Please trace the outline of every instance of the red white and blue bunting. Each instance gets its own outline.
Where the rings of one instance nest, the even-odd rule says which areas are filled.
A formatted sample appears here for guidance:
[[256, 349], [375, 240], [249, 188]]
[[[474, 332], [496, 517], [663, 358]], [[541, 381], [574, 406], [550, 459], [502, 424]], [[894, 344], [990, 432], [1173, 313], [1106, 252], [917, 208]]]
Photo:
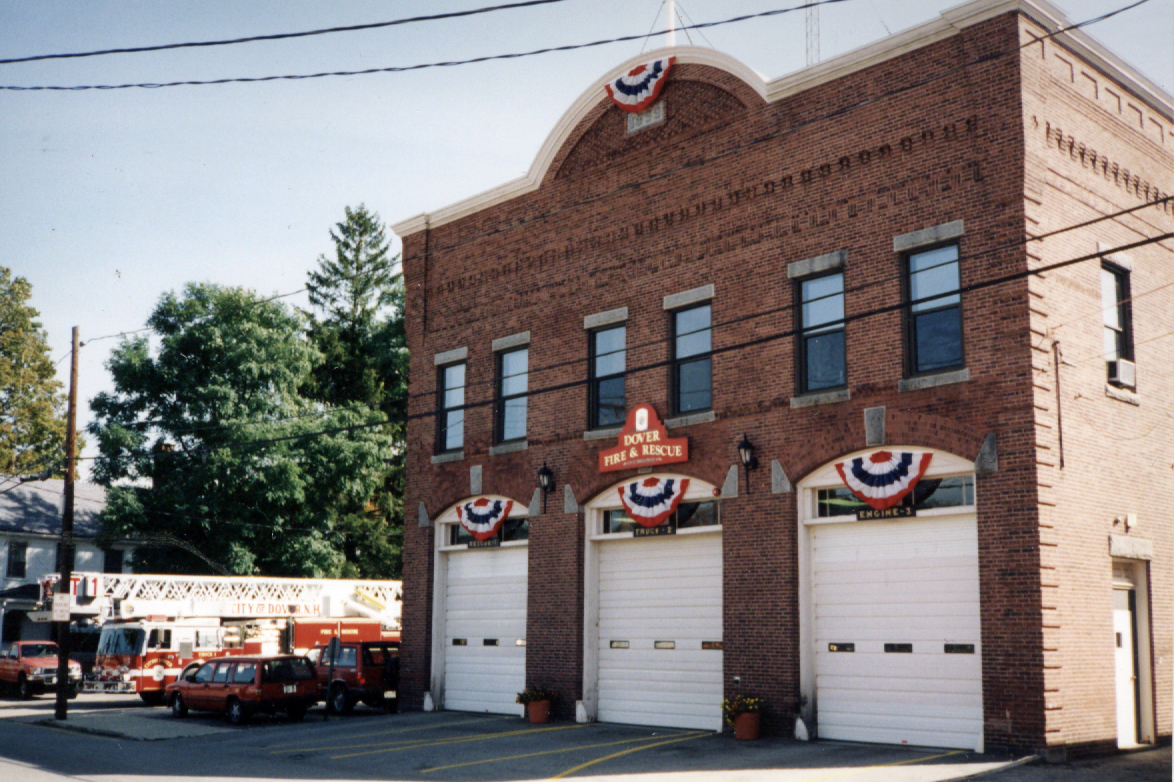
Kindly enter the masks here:
[[689, 485], [689, 479], [660, 478], [651, 477], [618, 487], [621, 500], [630, 517], [641, 526], [650, 528], [658, 526], [676, 510]]
[[836, 469], [845, 484], [855, 495], [874, 509], [883, 510], [896, 506], [912, 490], [929, 466], [933, 453], [927, 452], [893, 452], [882, 450], [869, 455], [836, 464]]
[[616, 106], [625, 111], [635, 113], [643, 110], [655, 101], [664, 85], [669, 71], [676, 58], [667, 57], [639, 65], [605, 86], [607, 93]]
[[496, 535], [502, 523], [509, 515], [513, 506], [513, 500], [492, 499], [485, 497], [481, 497], [457, 506], [456, 510], [459, 522], [477, 541], [487, 541]]

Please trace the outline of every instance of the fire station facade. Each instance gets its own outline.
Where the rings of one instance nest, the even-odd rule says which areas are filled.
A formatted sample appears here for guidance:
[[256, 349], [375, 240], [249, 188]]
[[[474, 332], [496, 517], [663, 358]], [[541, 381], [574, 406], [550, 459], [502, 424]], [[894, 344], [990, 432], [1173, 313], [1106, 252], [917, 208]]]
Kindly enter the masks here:
[[555, 689], [559, 718], [720, 730], [722, 698], [741, 693], [765, 697], [767, 730], [824, 738], [946, 747], [1094, 751], [1170, 739], [1172, 686], [1171, 261], [1171, 223], [1172, 99], [1080, 31], [1048, 36], [1066, 23], [1045, 3], [982, 0], [945, 12], [940, 19], [790, 77], [768, 82], [722, 53], [693, 47], [655, 52], [617, 66], [568, 109], [524, 179], [393, 228], [403, 239], [411, 368], [401, 696], [406, 707], [516, 714], [515, 694], [530, 684]]

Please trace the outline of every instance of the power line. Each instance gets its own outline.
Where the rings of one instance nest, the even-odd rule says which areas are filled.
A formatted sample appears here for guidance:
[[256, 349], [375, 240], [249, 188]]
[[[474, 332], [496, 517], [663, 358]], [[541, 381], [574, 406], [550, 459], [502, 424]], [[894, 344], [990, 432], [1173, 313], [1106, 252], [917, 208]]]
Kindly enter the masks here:
[[[69, 86], [51, 85], [26, 86], [0, 85], [0, 90], [25, 91], [61, 91], [114, 90], [136, 88], [154, 89], [171, 87], [217, 85], [235, 83], [250, 83], [289, 80], [297, 80], [403, 72], [441, 67], [448, 67], [503, 60], [517, 59], [555, 52], [570, 51], [596, 47], [608, 44], [641, 40], [646, 36], [641, 34], [598, 40], [586, 43], [546, 47], [524, 52], [482, 56], [466, 59], [350, 71], [336, 71], [305, 74], [291, 74], [260, 77], [234, 77], [206, 80], [187, 80], [159, 83], [129, 83], [113, 85], [73, 85]], [[725, 25], [757, 18], [768, 17], [805, 9], [811, 6], [846, 2], [850, 0], [818, 0], [806, 5], [739, 16], [724, 20], [683, 27], [674, 30], [697, 29]]]
[[555, 3], [564, 0], [526, 0], [522, 2], [438, 14], [419, 16], [383, 22], [317, 29], [308, 31], [244, 37], [240, 38], [100, 50], [83, 52], [40, 55], [16, 58], [0, 59], [0, 65], [7, 64], [59, 59], [81, 58], [117, 54], [139, 53], [199, 47], [208, 47], [315, 36], [327, 34], [375, 29], [420, 22], [471, 16], [504, 10]]
[[[960, 295], [1037, 275], [1086, 261], [1101, 258], [1107, 253], [1121, 252], [1172, 239], [1175, 234], [1167, 233], [1157, 236], [1140, 240], [1113, 248], [1064, 260], [1033, 269], [1024, 270], [959, 287], [950, 293]], [[228, 450], [265, 445], [325, 435], [348, 432], [385, 425], [387, 421], [371, 424], [360, 424], [278, 437], [208, 446], [208, 450]], [[786, 329], [776, 333], [712, 349], [707, 355], [714, 356], [761, 345], [796, 336], [797, 329]], [[925, 298], [889, 304], [844, 317], [845, 324], [908, 308], [912, 305], [940, 298], [944, 294], [936, 293]], [[588, 384], [590, 379], [564, 382], [529, 391], [527, 398], [566, 390]], [[665, 360], [643, 365], [626, 371], [626, 376], [669, 366], [673, 362]], [[410, 420], [436, 417], [436, 409], [420, 413], [409, 414], [394, 423], [406, 423]], [[468, 410], [497, 404], [499, 400], [492, 399], [482, 402], [469, 403], [453, 409]], [[86, 457], [92, 460], [103, 457]]]
[[[341, 407], [331, 407], [287, 417], [257, 419], [167, 430], [171, 435], [197, 434], [249, 426], [272, 424], [326, 416], [341, 412], [377, 411], [408, 403], [414, 399], [435, 396], [435, 392], [418, 392], [402, 397], [394, 397], [375, 404], [360, 403]], [[1019, 240], [959, 257], [941, 265], [971, 261], [989, 254], [1019, 247], [1032, 242], [1040, 241], [1119, 217], [1172, 200], [1172, 197], [1167, 197], [1037, 235], [1025, 237]], [[794, 310], [799, 305], [795, 302], [772, 309], [763, 310], [710, 324], [710, 329], [717, 329], [759, 318]], [[538, 374], [587, 363], [590, 358], [580, 357], [528, 369], [528, 374]], [[901, 275], [893, 275], [845, 289], [840, 295], [847, 295], [896, 281]], [[133, 429], [156, 427], [165, 421], [154, 419], [118, 424], [124, 428]], [[663, 339], [655, 339], [642, 343], [626, 345], [624, 351], [637, 350], [663, 343]], [[466, 390], [497, 383], [493, 378], [465, 383]], [[394, 424], [399, 422], [390, 418], [382, 423]], [[363, 426], [376, 426], [374, 422]], [[930, 266], [922, 271], [938, 267]]]

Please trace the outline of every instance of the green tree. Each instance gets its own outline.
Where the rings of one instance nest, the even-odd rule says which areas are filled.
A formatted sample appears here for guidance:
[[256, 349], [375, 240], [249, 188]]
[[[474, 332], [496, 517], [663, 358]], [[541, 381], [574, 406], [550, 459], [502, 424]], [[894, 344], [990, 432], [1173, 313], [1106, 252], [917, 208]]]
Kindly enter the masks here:
[[331, 406], [377, 410], [387, 421], [384, 431], [393, 439], [392, 457], [383, 467], [376, 490], [363, 503], [342, 509], [336, 523], [343, 533], [339, 542], [355, 572], [374, 577], [399, 578], [402, 540], [407, 366], [403, 282], [398, 270], [399, 256], [391, 256], [385, 230], [378, 215], [361, 206], [345, 209], [345, 219], [330, 232], [335, 245], [334, 258], [319, 256], [319, 268], [309, 273], [307, 287], [313, 310], [306, 333], [325, 358], [304, 390], [308, 396]]
[[64, 477], [64, 448], [67, 398], [55, 376], [55, 367], [50, 357], [46, 334], [38, 320], [39, 312], [28, 304], [32, 294], [32, 285], [24, 277], [14, 277], [10, 269], [0, 266], [0, 473], [12, 474], [50, 471], [57, 477]]
[[279, 302], [267, 301], [244, 289], [190, 283], [181, 295], [166, 293], [147, 322], [160, 341], [156, 351], [144, 335], [122, 341], [108, 363], [116, 391], [100, 394], [90, 403], [95, 419], [88, 430], [96, 437], [100, 454], [93, 467], [93, 479], [109, 488], [102, 538], [136, 537], [147, 545], [137, 553], [137, 568], [150, 572], [219, 573], [333, 577], [350, 570], [342, 546], [347, 511], [373, 495], [392, 453], [392, 437], [381, 429], [382, 414], [361, 409], [340, 409], [306, 398], [299, 392], [321, 360], [321, 353], [303, 337], [301, 319]]

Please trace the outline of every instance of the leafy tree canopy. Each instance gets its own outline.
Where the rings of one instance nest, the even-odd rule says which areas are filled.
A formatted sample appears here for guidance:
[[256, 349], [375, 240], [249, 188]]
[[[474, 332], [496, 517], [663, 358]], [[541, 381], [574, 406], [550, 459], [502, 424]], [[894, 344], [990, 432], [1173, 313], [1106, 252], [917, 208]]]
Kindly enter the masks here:
[[115, 389], [91, 400], [95, 420], [88, 429], [97, 439], [100, 454], [92, 471], [95, 480], [109, 488], [103, 538], [136, 537], [148, 545], [137, 553], [136, 568], [150, 572], [207, 572], [326, 577], [360, 575], [344, 551], [353, 514], [363, 510], [379, 485], [394, 453], [392, 436], [376, 424], [386, 419], [382, 413], [361, 408], [340, 409], [299, 393], [323, 358], [318, 349], [304, 338], [301, 320], [281, 303], [264, 300], [249, 290], [190, 283], [180, 295], [166, 293], [147, 322], [158, 338], [157, 348], [143, 335], [122, 341], [108, 362]]
[[14, 277], [10, 269], [0, 266], [0, 472], [11, 474], [36, 473], [48, 470], [56, 477], [64, 477], [64, 449], [67, 399], [61, 383], [56, 380], [55, 367], [51, 359], [46, 334], [38, 320], [39, 312], [28, 304], [32, 294], [32, 285], [23, 277]]

